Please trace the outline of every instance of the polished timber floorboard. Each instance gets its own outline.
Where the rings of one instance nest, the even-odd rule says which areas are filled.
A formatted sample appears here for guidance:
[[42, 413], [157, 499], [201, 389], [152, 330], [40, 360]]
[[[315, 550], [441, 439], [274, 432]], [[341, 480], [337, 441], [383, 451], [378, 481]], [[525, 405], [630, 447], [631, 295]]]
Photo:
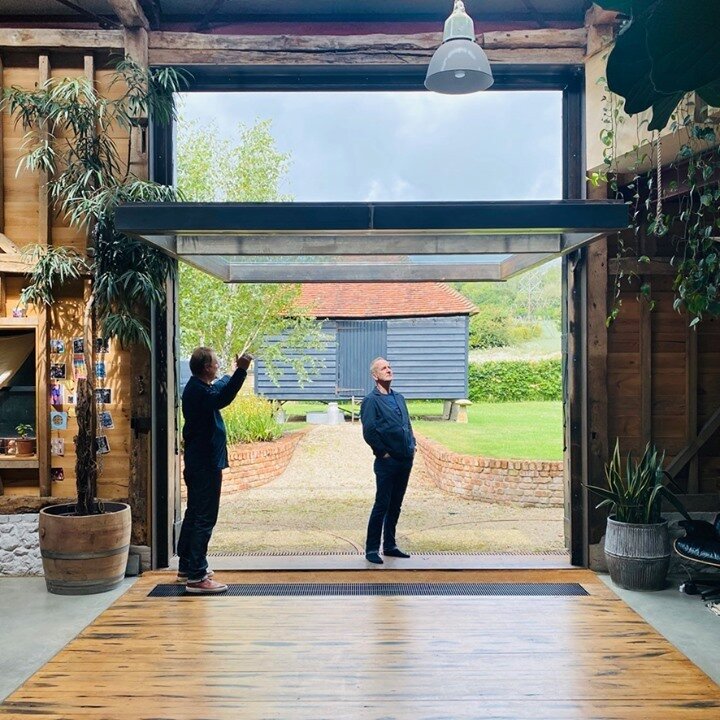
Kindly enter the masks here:
[[145, 574], [133, 587], [0, 706], [0, 717], [107, 719], [263, 718], [304, 719], [432, 719], [582, 720], [587, 718], [649, 720], [720, 719], [720, 688], [622, 602], [590, 572], [581, 570], [393, 571], [376, 572], [218, 572], [219, 579], [232, 583], [347, 582], [579, 582], [589, 596], [510, 596], [209, 597], [147, 598], [154, 585], [171, 581], [170, 574]]

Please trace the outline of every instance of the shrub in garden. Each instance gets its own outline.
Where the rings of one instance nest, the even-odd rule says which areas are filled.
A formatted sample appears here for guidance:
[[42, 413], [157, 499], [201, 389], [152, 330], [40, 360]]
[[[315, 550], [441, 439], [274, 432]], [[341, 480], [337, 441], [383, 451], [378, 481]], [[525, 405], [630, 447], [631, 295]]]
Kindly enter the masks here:
[[272, 405], [269, 401], [261, 397], [253, 395], [239, 395], [222, 413], [226, 427], [229, 444], [263, 441], [271, 441], [280, 437], [283, 432], [281, 425], [274, 418]]
[[561, 360], [544, 360], [542, 361], [497, 361], [481, 363], [470, 363], [469, 368], [469, 399], [475, 402], [515, 402], [537, 400], [548, 401], [562, 399]]
[[510, 312], [505, 308], [495, 305], [486, 304], [479, 307], [478, 313], [471, 317], [469, 328], [469, 344], [471, 349], [486, 349], [510, 345], [510, 333], [509, 329], [513, 320]]

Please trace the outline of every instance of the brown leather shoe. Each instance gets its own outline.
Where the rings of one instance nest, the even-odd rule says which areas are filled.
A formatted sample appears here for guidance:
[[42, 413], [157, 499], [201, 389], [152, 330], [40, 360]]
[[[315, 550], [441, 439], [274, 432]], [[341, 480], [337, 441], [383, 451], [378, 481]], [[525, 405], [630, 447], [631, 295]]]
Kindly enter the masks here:
[[198, 582], [188, 582], [186, 585], [186, 592], [193, 594], [218, 594], [226, 592], [228, 588], [227, 584], [219, 583], [207, 577], [203, 580]]

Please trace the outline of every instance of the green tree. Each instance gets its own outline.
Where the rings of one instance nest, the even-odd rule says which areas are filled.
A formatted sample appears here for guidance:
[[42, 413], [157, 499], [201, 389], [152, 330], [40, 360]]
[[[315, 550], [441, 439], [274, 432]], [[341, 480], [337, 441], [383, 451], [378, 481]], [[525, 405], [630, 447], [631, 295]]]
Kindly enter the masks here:
[[[180, 264], [180, 351], [187, 356], [197, 345], [207, 345], [215, 349], [222, 364], [229, 368], [235, 355], [245, 350], [261, 355], [273, 382], [280, 377], [282, 363], [289, 363], [303, 384], [318, 370], [318, 358], [304, 351], [323, 347], [327, 341], [318, 322], [299, 306], [300, 284], [227, 284], [188, 265]], [[290, 163], [289, 155], [277, 151], [269, 120], [261, 121], [250, 127], [239, 124], [236, 142], [221, 138], [215, 124], [202, 128], [196, 123], [181, 119], [178, 136], [177, 179], [178, 189], [188, 201], [270, 202], [291, 199], [278, 193], [278, 186]]]

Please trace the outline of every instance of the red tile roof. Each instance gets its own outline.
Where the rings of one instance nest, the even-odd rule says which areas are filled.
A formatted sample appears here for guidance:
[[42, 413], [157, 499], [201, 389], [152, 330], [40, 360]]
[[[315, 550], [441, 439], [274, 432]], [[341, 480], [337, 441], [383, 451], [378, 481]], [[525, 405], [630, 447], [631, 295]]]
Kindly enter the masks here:
[[299, 304], [318, 318], [360, 318], [442, 316], [475, 314], [478, 310], [473, 303], [448, 285], [440, 282], [399, 283], [340, 283], [302, 284]]

